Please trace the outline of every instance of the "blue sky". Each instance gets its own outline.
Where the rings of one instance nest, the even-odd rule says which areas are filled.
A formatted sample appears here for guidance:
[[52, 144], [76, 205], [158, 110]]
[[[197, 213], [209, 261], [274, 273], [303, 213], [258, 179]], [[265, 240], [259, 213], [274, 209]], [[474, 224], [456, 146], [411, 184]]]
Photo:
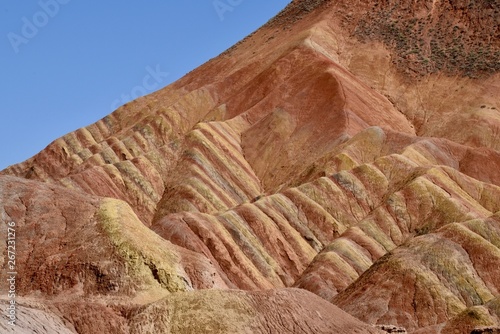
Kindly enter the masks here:
[[125, 0], [118, 1], [46, 0], [4, 0], [0, 5], [0, 170], [12, 164], [23, 161], [40, 151], [52, 141], [66, 133], [95, 122], [132, 98], [151, 92], [167, 85], [220, 53], [262, 25], [288, 4], [291, 0], [184, 0], [180, 1], [158, 0], [137, 1]]

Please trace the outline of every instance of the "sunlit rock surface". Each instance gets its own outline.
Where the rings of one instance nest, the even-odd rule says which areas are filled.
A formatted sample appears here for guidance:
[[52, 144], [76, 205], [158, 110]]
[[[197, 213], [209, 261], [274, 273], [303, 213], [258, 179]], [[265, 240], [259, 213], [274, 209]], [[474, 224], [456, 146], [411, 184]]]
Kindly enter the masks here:
[[[29, 333], [377, 333], [399, 330], [411, 333], [495, 333], [500, 326], [500, 67], [499, 4], [494, 1], [319, 1], [295, 0], [272, 20], [244, 40], [166, 88], [125, 105], [98, 122], [61, 137], [31, 159], [0, 172], [1, 236], [5, 241], [8, 222], [16, 222], [18, 331]], [[0, 280], [7, 280], [5, 255]], [[7, 306], [8, 296], [2, 289], [1, 304]]]

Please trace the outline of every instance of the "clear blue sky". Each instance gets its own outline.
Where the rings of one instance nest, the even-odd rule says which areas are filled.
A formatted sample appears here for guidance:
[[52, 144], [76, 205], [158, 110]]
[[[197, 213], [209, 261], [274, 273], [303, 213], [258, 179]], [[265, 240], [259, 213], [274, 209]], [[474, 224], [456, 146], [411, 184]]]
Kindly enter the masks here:
[[[7, 0], [0, 3], [0, 170], [12, 164], [23, 161], [40, 151], [52, 141], [66, 133], [95, 122], [132, 97], [151, 92], [167, 85], [226, 49], [262, 25], [288, 4], [291, 0], [150, 0], [146, 1], [116, 0], [93, 1], [71, 0]], [[158, 72], [155, 76], [148, 76], [150, 72]]]

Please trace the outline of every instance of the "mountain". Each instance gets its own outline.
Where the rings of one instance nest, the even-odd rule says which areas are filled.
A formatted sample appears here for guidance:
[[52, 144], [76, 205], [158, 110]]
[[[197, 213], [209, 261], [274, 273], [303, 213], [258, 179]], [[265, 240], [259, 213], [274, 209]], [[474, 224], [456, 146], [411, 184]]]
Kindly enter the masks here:
[[[163, 89], [122, 106], [104, 119], [57, 139], [34, 157], [0, 172], [1, 234], [4, 239], [15, 222], [17, 330], [44, 333], [321, 333], [493, 333], [500, 330], [500, 3], [486, 0], [370, 1], [295, 0], [264, 26], [228, 50]], [[0, 278], [4, 283], [9, 277], [5, 255]], [[2, 322], [2, 331], [18, 333]], [[11, 300], [5, 294], [0, 301], [5, 306]]]

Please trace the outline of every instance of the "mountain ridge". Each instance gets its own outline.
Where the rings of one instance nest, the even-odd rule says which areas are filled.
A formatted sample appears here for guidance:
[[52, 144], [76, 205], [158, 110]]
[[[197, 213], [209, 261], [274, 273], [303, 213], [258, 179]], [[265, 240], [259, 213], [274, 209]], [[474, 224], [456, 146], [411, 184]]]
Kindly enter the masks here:
[[[498, 44], [494, 1], [442, 1], [409, 2], [375, 1], [357, 3], [296, 0], [253, 34], [164, 89], [124, 105], [98, 122], [59, 138], [34, 157], [0, 172], [1, 220], [15, 221], [29, 249], [20, 249], [19, 292], [28, 307], [42, 304], [48, 308], [33, 307], [28, 319], [37, 319], [40, 310], [48, 313], [51, 328], [59, 328], [61, 319], [69, 332], [90, 333], [103, 330], [110, 333], [166, 332], [265, 332], [280, 331], [326, 333], [343, 328], [345, 333], [382, 331], [374, 326], [389, 324], [404, 327], [410, 332], [469, 333], [479, 326], [500, 326], [497, 302], [500, 286], [493, 263], [500, 253], [500, 134]], [[452, 64], [438, 67], [438, 60], [448, 58], [431, 47], [413, 54], [397, 43], [397, 34], [384, 34], [395, 17], [401, 16], [392, 33], [402, 30], [413, 18], [432, 16], [421, 32], [440, 27], [432, 15], [446, 16], [441, 22], [472, 22], [468, 37], [481, 45], [489, 35], [491, 50], [475, 60], [485, 59], [481, 68], [466, 62], [466, 71]], [[479, 35], [474, 17], [488, 17], [492, 24]], [[440, 48], [456, 38], [452, 30], [445, 33]], [[324, 307], [338, 315], [338, 320], [322, 316]], [[421, 33], [429, 46], [436, 35]], [[231, 305], [229, 314], [220, 314], [222, 305]], [[392, 9], [381, 19], [381, 7]], [[199, 305], [199, 311], [190, 310], [189, 303]], [[418, 56], [429, 56], [425, 67]], [[241, 322], [230, 324], [239, 313]], [[85, 312], [74, 313], [76, 304]]]

